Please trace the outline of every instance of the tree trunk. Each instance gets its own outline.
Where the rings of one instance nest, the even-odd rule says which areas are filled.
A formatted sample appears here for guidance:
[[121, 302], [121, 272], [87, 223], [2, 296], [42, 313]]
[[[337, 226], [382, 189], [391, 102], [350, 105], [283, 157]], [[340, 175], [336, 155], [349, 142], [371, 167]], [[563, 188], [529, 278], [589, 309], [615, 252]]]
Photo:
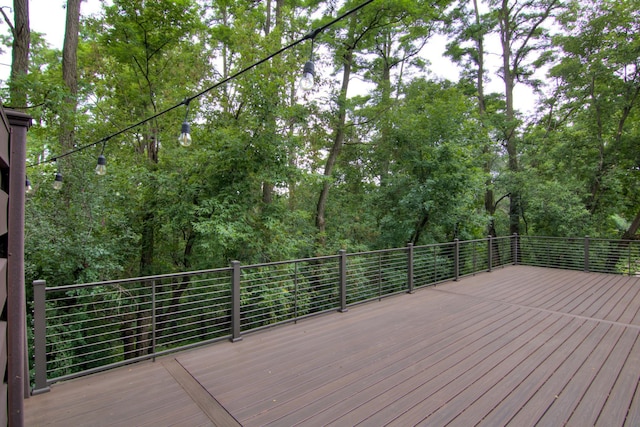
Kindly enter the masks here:
[[[511, 41], [512, 34], [510, 9], [508, 4], [508, 0], [503, 0], [500, 15], [500, 36], [502, 51], [502, 56], [503, 64], [502, 68], [505, 87], [506, 115], [506, 125], [504, 139], [508, 156], [508, 170], [514, 174], [518, 173], [517, 143], [515, 134], [516, 128], [515, 122], [514, 99], [515, 74], [511, 64], [512, 60]], [[520, 214], [519, 199], [519, 191], [516, 190], [514, 182], [512, 185], [509, 210], [510, 226], [510, 234], [519, 233], [519, 218]]]
[[[478, 68], [476, 79], [476, 85], [478, 105], [478, 111], [480, 119], [483, 124], [486, 117], [486, 104], [484, 90], [484, 77], [485, 73], [484, 60], [484, 33], [479, 31], [474, 40], [476, 45], [477, 53], [476, 64]], [[488, 178], [485, 182], [485, 211], [491, 217], [487, 226], [487, 235], [494, 237], [497, 236], [494, 217], [496, 209], [495, 204], [495, 198], [493, 190], [493, 181], [491, 175], [492, 160], [486, 160], [484, 167], [484, 172]], [[481, 15], [477, 0], [473, 0], [475, 23], [479, 29], [481, 26]], [[491, 143], [489, 140], [483, 148], [483, 154], [488, 157], [491, 152]]]
[[71, 149], [74, 145], [75, 116], [77, 109], [78, 77], [77, 66], [77, 56], [80, 12], [81, 0], [68, 0], [66, 10], [66, 24], [64, 41], [62, 55], [62, 76], [67, 90], [67, 94], [64, 100], [64, 104], [60, 112], [60, 122], [59, 141], [64, 150]]
[[9, 86], [11, 104], [12, 108], [20, 110], [25, 110], [27, 106], [27, 94], [22, 82], [28, 73], [30, 44], [29, 4], [27, 0], [14, 0], [14, 21], [15, 25], [11, 26], [10, 21], [5, 15], [6, 22], [10, 25], [13, 37], [12, 52], [12, 61]]
[[334, 136], [333, 144], [329, 152], [324, 172], [324, 183], [318, 200], [316, 214], [316, 226], [318, 230], [318, 243], [321, 248], [326, 245], [326, 220], [325, 215], [328, 196], [331, 185], [330, 181], [336, 161], [343, 145], [345, 134], [344, 134], [346, 119], [346, 99], [350, 76], [353, 58], [353, 49], [349, 48], [344, 55], [343, 72], [343, 79], [338, 101], [338, 114]]

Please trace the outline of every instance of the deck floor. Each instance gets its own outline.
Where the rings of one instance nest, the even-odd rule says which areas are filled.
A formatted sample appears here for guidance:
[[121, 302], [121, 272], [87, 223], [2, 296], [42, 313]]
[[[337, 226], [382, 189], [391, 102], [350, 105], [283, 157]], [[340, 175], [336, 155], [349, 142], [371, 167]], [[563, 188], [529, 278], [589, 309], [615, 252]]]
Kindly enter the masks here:
[[350, 308], [347, 313], [332, 313], [244, 336], [242, 342], [223, 342], [54, 385], [51, 392], [25, 400], [25, 426], [262, 426], [325, 425], [346, 426], [419, 425], [438, 426], [565, 425], [640, 426], [640, 278], [520, 266], [513, 266], [404, 294]]

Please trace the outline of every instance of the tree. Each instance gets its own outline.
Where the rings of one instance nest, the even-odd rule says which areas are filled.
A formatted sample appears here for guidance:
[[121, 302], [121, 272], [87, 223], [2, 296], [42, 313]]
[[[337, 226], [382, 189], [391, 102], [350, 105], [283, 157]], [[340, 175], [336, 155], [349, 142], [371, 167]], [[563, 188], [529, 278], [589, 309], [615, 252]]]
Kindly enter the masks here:
[[[481, 128], [485, 142], [483, 151], [484, 169], [487, 179], [485, 185], [485, 209], [489, 217], [486, 235], [497, 236], [495, 216], [500, 197], [496, 203], [494, 191], [494, 181], [492, 174], [498, 151], [494, 140], [491, 135], [496, 134], [496, 129], [492, 124], [492, 120], [487, 109], [487, 101], [496, 103], [494, 97], [487, 98], [485, 94], [485, 84], [487, 79], [486, 60], [486, 36], [496, 28], [495, 15], [491, 13], [481, 13], [478, 0], [473, 0], [471, 9], [467, 7], [467, 2], [461, 2], [449, 15], [445, 32], [453, 36], [453, 40], [448, 44], [446, 54], [463, 67], [463, 80], [468, 80], [474, 88]], [[495, 113], [498, 108], [494, 107], [490, 109]]]
[[12, 48], [12, 61], [9, 86], [10, 90], [10, 94], [11, 106], [16, 109], [24, 110], [27, 106], [27, 91], [24, 85], [24, 82], [29, 70], [29, 54], [31, 41], [29, 19], [29, 4], [28, 0], [14, 0], [14, 24], [12, 24], [4, 9], [0, 7], [0, 11], [10, 29], [13, 37]]
[[66, 24], [62, 55], [62, 78], [65, 84], [68, 93], [60, 110], [60, 130], [59, 134], [60, 146], [65, 151], [71, 149], [74, 145], [74, 139], [75, 119], [77, 108], [78, 84], [78, 69], [77, 58], [79, 27], [81, 0], [68, 0], [66, 8]]
[[[550, 108], [546, 123], [547, 133], [564, 135], [561, 146], [563, 151], [558, 160], [563, 161], [566, 172], [581, 179], [584, 208], [602, 224], [611, 224], [611, 215], [622, 214], [631, 221], [622, 234], [626, 239], [637, 235], [638, 198], [635, 193], [624, 190], [638, 185], [637, 171], [640, 161], [635, 145], [638, 135], [636, 121], [639, 116], [638, 107], [640, 100], [640, 74], [637, 51], [639, 41], [637, 36], [639, 28], [636, 3], [632, 1], [615, 2], [605, 1], [575, 2], [562, 17], [562, 24], [566, 34], [556, 37], [556, 43], [562, 50], [562, 58], [549, 74], [558, 81], [555, 94], [548, 102]], [[606, 228], [600, 232], [607, 234]]]
[[[519, 172], [518, 159], [518, 129], [519, 125], [514, 106], [514, 89], [517, 82], [527, 82], [536, 86], [537, 82], [531, 80], [535, 67], [539, 67], [549, 60], [550, 52], [544, 48], [548, 43], [548, 30], [543, 26], [562, 5], [561, 0], [529, 0], [522, 2], [503, 0], [491, 0], [489, 5], [496, 8], [495, 14], [498, 25], [498, 32], [500, 41], [502, 61], [501, 76], [504, 82], [504, 92], [506, 105], [505, 116], [502, 138], [508, 157], [508, 169], [514, 178], [510, 186], [510, 206], [509, 210], [510, 224], [510, 234], [520, 233], [521, 199], [518, 182], [515, 178]], [[538, 57], [531, 62], [531, 56], [537, 53]]]

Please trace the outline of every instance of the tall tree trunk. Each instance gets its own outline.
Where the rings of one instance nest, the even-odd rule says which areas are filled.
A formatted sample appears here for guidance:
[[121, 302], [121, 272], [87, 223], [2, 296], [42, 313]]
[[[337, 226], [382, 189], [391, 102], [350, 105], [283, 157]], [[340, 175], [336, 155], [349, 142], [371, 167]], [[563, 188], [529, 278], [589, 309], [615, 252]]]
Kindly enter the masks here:
[[81, 4], [81, 0], [68, 0], [66, 10], [66, 24], [62, 55], [62, 76], [67, 90], [67, 94], [64, 100], [64, 104], [60, 112], [60, 120], [59, 141], [64, 150], [71, 149], [74, 145], [75, 116], [77, 109], [78, 79], [77, 64], [77, 56], [80, 12]]
[[336, 161], [344, 143], [345, 133], [347, 92], [349, 83], [353, 58], [353, 48], [348, 48], [344, 55], [342, 84], [338, 100], [338, 114], [335, 126], [335, 130], [333, 144], [329, 152], [324, 172], [324, 183], [318, 199], [316, 214], [316, 225], [318, 232], [318, 243], [320, 247], [326, 246], [326, 220], [325, 215], [328, 196], [331, 185], [330, 181]]
[[[508, 4], [508, 0], [503, 0], [499, 18], [500, 28], [500, 36], [502, 51], [502, 57], [503, 63], [502, 68], [505, 87], [506, 115], [506, 125], [504, 139], [508, 156], [508, 169], [515, 175], [518, 171], [518, 166], [515, 115], [513, 103], [514, 99], [515, 76], [512, 67], [512, 62], [511, 37], [514, 30], [511, 26], [511, 12]], [[519, 199], [519, 191], [516, 191], [516, 185], [512, 184], [512, 188], [510, 192], [510, 205], [509, 212], [510, 234], [519, 233], [519, 218], [520, 214]]]
[[[483, 149], [483, 153], [487, 158], [484, 167], [484, 174], [488, 177], [485, 183], [485, 210], [490, 217], [489, 223], [487, 226], [487, 235], [495, 237], [497, 236], [494, 217], [496, 208], [493, 187], [493, 180], [491, 176], [492, 161], [488, 157], [492, 151], [491, 142], [488, 140]], [[476, 85], [478, 105], [478, 111], [480, 119], [483, 124], [486, 117], [486, 103], [484, 89], [485, 68], [484, 59], [484, 32], [478, 32], [474, 40], [477, 51], [477, 56], [475, 60], [477, 67]], [[478, 0], [473, 0], [474, 13], [475, 23], [478, 28], [481, 28], [481, 14], [479, 9]]]
[[4, 11], [4, 9], [0, 9], [3, 16], [10, 28], [13, 36], [12, 51], [12, 61], [9, 85], [11, 107], [20, 110], [25, 110], [27, 106], [27, 94], [22, 81], [27, 76], [29, 64], [30, 41], [29, 5], [28, 0], [14, 0], [14, 26]]

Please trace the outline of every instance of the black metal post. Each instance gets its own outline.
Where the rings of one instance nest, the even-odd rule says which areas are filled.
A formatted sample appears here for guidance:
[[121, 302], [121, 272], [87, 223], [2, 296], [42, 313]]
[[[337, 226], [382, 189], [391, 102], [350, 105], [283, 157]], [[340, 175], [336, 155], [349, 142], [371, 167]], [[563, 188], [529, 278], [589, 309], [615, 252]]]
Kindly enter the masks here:
[[294, 263], [294, 323], [297, 323], [298, 313], [298, 262]]
[[492, 270], [493, 247], [493, 238], [490, 234], [488, 237], [488, 271], [491, 272]]
[[454, 241], [454, 281], [458, 281], [459, 279], [459, 271], [460, 273], [459, 262], [460, 258], [459, 257], [459, 251], [460, 247], [458, 238], [457, 237]]
[[347, 303], [347, 269], [346, 254], [346, 250], [340, 250], [339, 253], [340, 258], [339, 259], [340, 267], [339, 265], [340, 283], [340, 312], [348, 312]]
[[240, 284], [241, 280], [240, 261], [232, 261], [231, 263], [233, 268], [232, 273], [232, 322], [231, 320], [232, 334], [231, 341], [236, 342], [242, 340], [240, 329], [241, 315], [241, 306], [240, 291], [241, 293]]
[[590, 244], [590, 240], [589, 236], [585, 236], [584, 241], [584, 270], [585, 272], [589, 272], [589, 260]]
[[157, 333], [156, 328], [157, 330], [156, 311], [157, 313], [156, 304], [156, 282], [154, 279], [152, 282], [152, 349], [151, 349], [153, 357], [152, 359], [155, 363], [156, 355]]
[[410, 294], [414, 292], [414, 247], [413, 243], [407, 243], [408, 265], [407, 272], [408, 292]]
[[42, 280], [37, 280], [33, 282], [34, 298], [34, 311], [33, 315], [34, 325], [34, 345], [35, 367], [35, 386], [31, 394], [35, 395], [51, 391], [47, 383], [46, 340], [46, 281]]
[[513, 259], [514, 265], [518, 265], [519, 263], [519, 237], [518, 233], [514, 233], [513, 236], [512, 246], [513, 248]]

